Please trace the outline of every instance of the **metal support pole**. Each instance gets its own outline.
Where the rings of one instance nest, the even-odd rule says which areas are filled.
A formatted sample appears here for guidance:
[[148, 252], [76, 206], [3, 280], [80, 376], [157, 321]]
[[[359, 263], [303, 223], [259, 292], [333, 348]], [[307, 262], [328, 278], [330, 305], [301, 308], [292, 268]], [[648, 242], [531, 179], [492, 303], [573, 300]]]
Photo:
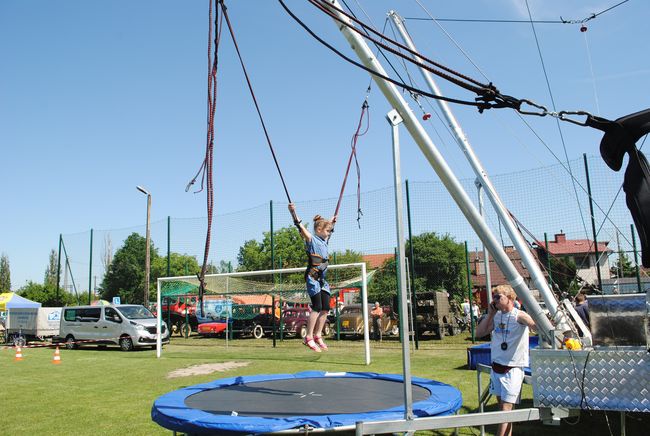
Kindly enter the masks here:
[[89, 267], [89, 271], [88, 292], [88, 305], [90, 305], [92, 301], [91, 299], [92, 285], [92, 268], [93, 236], [93, 230], [91, 227], [90, 232], [90, 246]]
[[588, 194], [589, 200], [590, 211], [592, 231], [594, 242], [594, 249], [596, 261], [597, 276], [598, 282], [598, 288], [602, 293], [602, 281], [600, 265], [600, 258], [598, 249], [598, 245], [594, 211], [592, 195], [591, 187], [590, 182], [589, 171], [586, 152], [583, 156]]
[[58, 251], [57, 264], [56, 285], [56, 304], [61, 306], [61, 302], [59, 298], [60, 278], [61, 260], [62, 238], [62, 234], [60, 234], [59, 239]]
[[273, 348], [276, 348], [276, 331], [277, 331], [276, 327], [275, 306], [276, 300], [275, 295], [272, 295], [272, 306], [271, 310], [273, 333], [272, 331], [273, 337]]
[[[489, 252], [483, 243], [484, 265], [485, 270], [486, 296], [488, 306], [492, 303], [491, 284], [491, 273], [489, 263]], [[485, 212], [484, 208], [482, 190], [483, 192], [483, 186], [478, 177], [475, 182], [476, 186], [477, 186], [478, 196], [479, 211], [484, 220], [485, 218]], [[478, 270], [477, 272], [477, 280], [478, 278]]]
[[[399, 330], [402, 349], [403, 372], [404, 376], [405, 420], [412, 420], [414, 417], [412, 406], [411, 369], [410, 362], [408, 329], [407, 292], [406, 285], [405, 250], [403, 224], [403, 205], [401, 175], [400, 150], [399, 137], [399, 125], [403, 120], [397, 111], [393, 109], [387, 115], [387, 119], [392, 128], [393, 159], [395, 201], [396, 217], [397, 249], [397, 259], [396, 268], [398, 272], [397, 279], [400, 305], [399, 310], [400, 325]], [[381, 321], [379, 325], [381, 331]]]
[[545, 246], [547, 262], [547, 267], [549, 279], [549, 285], [553, 288], [552, 268], [551, 267], [551, 255], [549, 249], [547, 232], [544, 233], [545, 242]]
[[409, 238], [410, 264], [411, 302], [412, 314], [412, 320], [414, 335], [415, 349], [419, 350], [419, 343], [417, 319], [417, 299], [415, 281], [415, 269], [414, 258], [413, 241], [412, 226], [410, 202], [410, 194], [408, 178], [405, 182], [407, 206], [407, 214]]
[[[389, 102], [399, 113], [403, 120], [405, 126], [440, 179], [476, 233], [486, 245], [495, 258], [496, 262], [535, 321], [539, 329], [541, 337], [547, 342], [560, 341], [552, 336], [553, 326], [546, 317], [541, 307], [533, 297], [525, 282], [503, 250], [495, 237], [476, 209], [460, 183], [404, 99], [397, 87], [376, 75], [371, 75]], [[334, 20], [337, 27], [348, 41], [355, 52], [366, 67], [384, 76], [389, 76], [364, 39], [354, 31]], [[340, 12], [341, 6], [337, 0], [327, 0], [327, 7], [341, 21], [353, 26], [352, 21]], [[548, 301], [551, 305], [556, 303]]]

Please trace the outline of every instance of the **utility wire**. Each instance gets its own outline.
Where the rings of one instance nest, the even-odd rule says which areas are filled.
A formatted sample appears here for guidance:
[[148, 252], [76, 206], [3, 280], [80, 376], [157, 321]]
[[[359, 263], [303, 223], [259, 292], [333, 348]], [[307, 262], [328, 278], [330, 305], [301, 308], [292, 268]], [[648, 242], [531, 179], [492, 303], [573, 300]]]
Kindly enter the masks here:
[[[549, 94], [554, 112], [557, 112], [554, 97], [546, 69], [539, 41], [533, 20], [529, 5], [528, 0], [524, 0], [526, 5], [534, 38], [536, 43], [537, 49]], [[556, 117], [556, 123], [563, 148], [568, 169], [572, 177], [572, 180], [574, 180], [569, 160], [566, 144], [559, 121]], [[575, 182], [573, 182], [573, 186], [574, 192], [580, 213], [581, 219], [585, 233], [585, 235], [588, 235], [587, 229], [581, 205], [580, 204], [577, 190], [575, 186]]]
[[[430, 16], [428, 17], [404, 17], [405, 20], [420, 21], [426, 21], [455, 22], [480, 23], [506, 23], [527, 24], [531, 23], [531, 20], [499, 19], [474, 19], [452, 18], [434, 18]], [[594, 13], [582, 19], [566, 20], [560, 16], [560, 20], [533, 20], [532, 23], [537, 24], [581, 24], [589, 21], [629, 1], [630, 0], [625, 0], [616, 4], [597, 13]]]

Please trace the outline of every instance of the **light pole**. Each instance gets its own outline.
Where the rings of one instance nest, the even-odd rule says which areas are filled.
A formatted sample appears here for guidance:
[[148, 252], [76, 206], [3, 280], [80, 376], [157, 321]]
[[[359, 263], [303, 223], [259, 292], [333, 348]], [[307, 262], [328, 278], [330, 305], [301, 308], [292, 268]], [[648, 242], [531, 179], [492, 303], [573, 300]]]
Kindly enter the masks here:
[[150, 220], [151, 198], [151, 194], [147, 190], [140, 186], [135, 187], [141, 192], [147, 196], [147, 208], [146, 231], [146, 242], [145, 265], [145, 280], [144, 299], [144, 303], [146, 307], [148, 307], [149, 299], [150, 266]]

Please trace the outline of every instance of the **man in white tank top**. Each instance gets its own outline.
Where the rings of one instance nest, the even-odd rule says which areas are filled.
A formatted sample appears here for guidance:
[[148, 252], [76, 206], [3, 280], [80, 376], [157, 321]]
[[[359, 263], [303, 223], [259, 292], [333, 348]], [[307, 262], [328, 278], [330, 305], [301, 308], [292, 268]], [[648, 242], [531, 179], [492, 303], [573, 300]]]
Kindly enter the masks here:
[[[492, 289], [492, 302], [488, 308], [488, 314], [477, 327], [476, 336], [481, 338], [491, 332], [491, 353], [492, 367], [490, 383], [490, 393], [496, 396], [501, 411], [511, 411], [520, 400], [520, 394], [524, 376], [524, 368], [529, 366], [529, 328], [534, 329], [535, 324], [532, 318], [526, 313], [514, 307], [516, 294], [510, 285], [500, 285]], [[503, 423], [498, 426], [497, 436], [510, 436], [512, 432], [512, 423]]]

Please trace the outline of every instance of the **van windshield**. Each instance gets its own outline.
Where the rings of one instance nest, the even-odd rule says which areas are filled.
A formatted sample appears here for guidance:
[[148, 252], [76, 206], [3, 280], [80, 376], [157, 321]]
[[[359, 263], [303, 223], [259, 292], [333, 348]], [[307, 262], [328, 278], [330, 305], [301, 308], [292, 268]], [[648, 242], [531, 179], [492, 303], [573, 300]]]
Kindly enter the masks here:
[[155, 318], [149, 310], [143, 306], [122, 306], [124, 307], [119, 307], [119, 311], [126, 317], [129, 319], [142, 319]]

